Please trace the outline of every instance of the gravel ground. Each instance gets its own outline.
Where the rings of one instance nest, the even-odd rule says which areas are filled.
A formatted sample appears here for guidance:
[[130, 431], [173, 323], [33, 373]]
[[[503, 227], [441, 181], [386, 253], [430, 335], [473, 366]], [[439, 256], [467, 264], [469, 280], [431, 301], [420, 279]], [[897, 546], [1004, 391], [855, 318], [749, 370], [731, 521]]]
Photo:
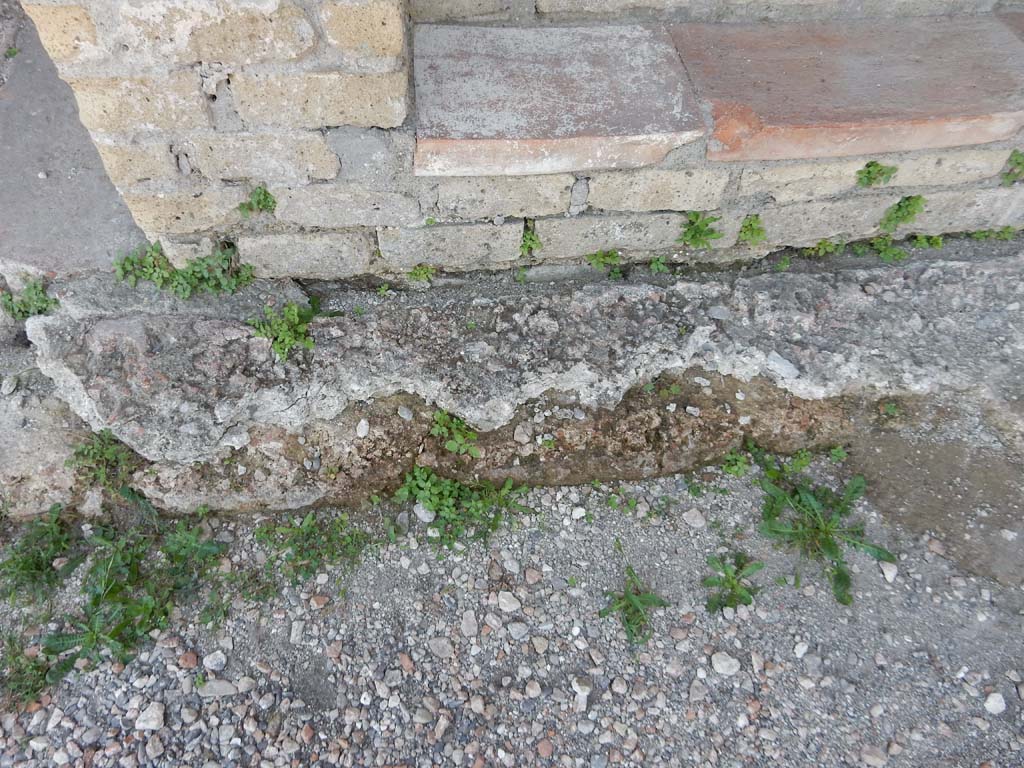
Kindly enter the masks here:
[[[162, 766], [449, 765], [677, 766], [1024, 766], [1022, 622], [1024, 591], [971, 575], [944, 557], [944, 542], [886, 525], [868, 501], [858, 502], [856, 515], [867, 522], [869, 538], [898, 553], [899, 565], [886, 573], [866, 555], [850, 553], [856, 599], [850, 608], [836, 603], [817, 566], [774, 548], [757, 532], [762, 494], [753, 481], [707, 470], [700, 480], [712, 490], [695, 499], [682, 476], [631, 484], [624, 491], [637, 505], [628, 513], [608, 505], [611, 488], [575, 487], [531, 490], [527, 502], [536, 514], [516, 519], [490, 539], [440, 559], [415, 514], [408, 534], [366, 552], [357, 566], [331, 568], [261, 604], [234, 598], [229, 617], [218, 631], [196, 625], [197, 606], [185, 606], [128, 666], [106, 664], [68, 679], [38, 705], [0, 716], [0, 765]], [[704, 609], [707, 555], [739, 547], [767, 565], [755, 579], [763, 588], [752, 607], [711, 615]], [[620, 590], [627, 562], [671, 605], [654, 613], [652, 638], [645, 646], [631, 646], [615, 618], [598, 618], [608, 590]], [[231, 546], [221, 569], [240, 569], [265, 557], [248, 522], [212, 520], [212, 535]], [[0, 628], [14, 628], [32, 611], [7, 605], [0, 613]], [[846, 470], [819, 460], [811, 473], [838, 483]], [[70, 583], [56, 603], [75, 591]]]

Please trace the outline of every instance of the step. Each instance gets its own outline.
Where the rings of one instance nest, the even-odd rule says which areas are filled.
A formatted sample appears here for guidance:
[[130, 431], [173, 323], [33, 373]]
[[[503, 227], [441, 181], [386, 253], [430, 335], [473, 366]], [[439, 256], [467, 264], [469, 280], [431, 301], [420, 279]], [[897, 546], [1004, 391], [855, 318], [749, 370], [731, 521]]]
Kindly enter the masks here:
[[692, 91], [667, 30], [633, 25], [577, 28], [500, 28], [421, 25], [415, 30], [415, 82], [418, 107], [417, 124], [416, 173], [423, 175], [519, 175], [599, 168], [631, 168], [658, 163], [672, 149], [702, 137], [704, 129]]
[[583, 27], [508, 27], [420, 25], [416, 28], [414, 62], [417, 108], [417, 175], [512, 175], [627, 168], [658, 164], [670, 150], [708, 135], [706, 155], [710, 160], [741, 161], [823, 158], [982, 144], [1011, 138], [1024, 126], [1024, 14], [763, 24], [665, 24]]

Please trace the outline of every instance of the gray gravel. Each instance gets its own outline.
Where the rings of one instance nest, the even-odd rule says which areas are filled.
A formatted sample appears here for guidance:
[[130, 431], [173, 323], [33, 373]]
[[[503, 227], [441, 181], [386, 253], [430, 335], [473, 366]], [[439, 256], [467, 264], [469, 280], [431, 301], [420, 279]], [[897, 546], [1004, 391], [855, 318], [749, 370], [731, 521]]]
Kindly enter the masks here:
[[[263, 604], [234, 600], [229, 620], [217, 632], [196, 625], [194, 607], [187, 607], [126, 667], [108, 665], [70, 678], [40, 709], [0, 716], [0, 766], [86, 765], [103, 766], [465, 765], [563, 765], [1010, 766], [1024, 764], [1021, 638], [1024, 590], [968, 574], [943, 557], [943, 542], [885, 525], [868, 501], [857, 505], [871, 538], [900, 554], [895, 571], [884, 571], [865, 555], [850, 554], [856, 602], [848, 608], [835, 603], [816, 566], [774, 549], [756, 532], [761, 494], [749, 478], [735, 479], [710, 470], [701, 482], [727, 490], [691, 497], [682, 478], [665, 478], [624, 488], [639, 503], [628, 515], [607, 505], [611, 488], [574, 487], [531, 491], [528, 503], [537, 513], [506, 526], [492, 540], [439, 559], [415, 514], [409, 534], [365, 554], [358, 566], [333, 568]], [[706, 556], [737, 545], [768, 564], [756, 580], [764, 587], [753, 607], [710, 616], [703, 607]], [[653, 637], [646, 646], [630, 647], [616, 619], [598, 617], [608, 589], [620, 589], [627, 562], [672, 605], [654, 613]], [[262, 560], [249, 523], [214, 521], [216, 539], [232, 542], [226, 570]], [[843, 470], [821, 461], [812, 470], [837, 482]], [[0, 624], [10, 626], [25, 613], [6, 606]]]

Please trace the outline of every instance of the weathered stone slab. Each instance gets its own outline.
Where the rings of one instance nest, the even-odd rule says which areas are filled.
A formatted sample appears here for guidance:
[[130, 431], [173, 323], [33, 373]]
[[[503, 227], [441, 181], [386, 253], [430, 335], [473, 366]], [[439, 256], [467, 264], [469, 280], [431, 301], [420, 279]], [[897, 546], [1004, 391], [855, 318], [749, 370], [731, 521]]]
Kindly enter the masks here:
[[708, 157], [723, 160], [789, 159], [845, 156], [984, 143], [1011, 137], [1024, 125], [1024, 45], [1007, 26], [991, 16], [951, 18], [929, 17], [889, 21], [881, 20], [749, 25], [683, 24], [672, 27], [672, 35], [701, 99], [708, 102], [715, 124]]
[[[440, 289], [382, 299], [364, 291], [343, 291], [326, 302], [338, 314], [313, 321], [314, 351], [296, 351], [285, 364], [274, 357], [267, 339], [256, 338], [244, 315], [231, 319], [219, 312], [184, 314], [143, 306], [106, 316], [74, 316], [64, 311], [27, 321], [40, 370], [55, 382], [59, 396], [95, 429], [106, 427], [149, 460], [180, 463], [205, 462], [273, 430], [295, 435], [316, 422], [332, 422], [360, 403], [397, 394], [413, 394], [487, 431], [508, 424], [522, 404], [553, 393], [567, 393], [581, 408], [614, 407], [630, 388], [669, 370], [698, 367], [745, 381], [760, 376], [798, 398], [817, 399], [848, 394], [927, 393], [977, 389], [977, 370], [985, 370], [984, 391], [1004, 397], [1019, 395], [1024, 361], [1012, 353], [1024, 336], [1020, 298], [1024, 293], [1024, 254], [985, 261], [912, 261], [901, 266], [706, 277], [664, 285], [609, 283], [563, 288], [518, 285], [495, 278], [472, 294]], [[999, 343], [979, 342], [978, 329], [998, 328]]]
[[416, 173], [420, 175], [517, 175], [591, 169], [633, 168], [659, 162], [670, 150], [702, 136], [703, 125], [685, 73], [668, 36], [658, 29], [639, 26], [494, 28], [486, 27], [418, 26], [415, 33], [415, 74], [417, 109]]

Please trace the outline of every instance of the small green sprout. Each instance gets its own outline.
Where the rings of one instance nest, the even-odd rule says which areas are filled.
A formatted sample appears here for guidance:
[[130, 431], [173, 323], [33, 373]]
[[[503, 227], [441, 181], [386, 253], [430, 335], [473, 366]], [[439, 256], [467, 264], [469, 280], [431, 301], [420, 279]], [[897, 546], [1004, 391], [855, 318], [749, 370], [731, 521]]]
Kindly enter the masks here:
[[749, 214], [744, 219], [741, 225], [738, 235], [738, 239], [750, 246], [755, 246], [767, 240], [767, 235], [761, 219], [758, 214]]
[[736, 608], [741, 605], [750, 606], [753, 602], [754, 597], [761, 588], [749, 582], [750, 577], [765, 567], [763, 562], [753, 562], [744, 552], [735, 552], [731, 558], [707, 557], [707, 563], [718, 575], [704, 578], [702, 584], [707, 588], [716, 590], [709, 597], [706, 603], [706, 610], [710, 613], [723, 611], [727, 608]]
[[434, 278], [436, 271], [434, 267], [424, 264], [419, 264], [411, 269], [408, 274], [408, 280], [415, 282], [430, 282]]
[[848, 453], [843, 446], [836, 446], [830, 449], [829, 454], [831, 461], [838, 464], [844, 462], [848, 457]]
[[784, 272], [789, 270], [792, 265], [792, 258], [790, 254], [786, 253], [781, 256], [773, 269], [778, 272]]
[[528, 219], [524, 223], [524, 227], [520, 249], [520, 253], [521, 257], [526, 258], [542, 249], [542, 244], [535, 230], [535, 221]]
[[888, 208], [879, 224], [880, 229], [887, 233], [893, 233], [902, 225], [913, 221], [918, 215], [924, 211], [926, 200], [922, 195], [904, 196], [896, 203]]
[[314, 347], [314, 339], [308, 334], [308, 326], [314, 316], [314, 310], [310, 308], [301, 308], [293, 302], [288, 302], [279, 314], [271, 307], [265, 307], [263, 319], [250, 320], [248, 324], [254, 328], [256, 336], [270, 339], [272, 348], [282, 361], [286, 361], [291, 350], [298, 345], [312, 351]]
[[862, 187], [871, 187], [888, 183], [894, 177], [898, 170], [896, 166], [885, 166], [871, 159], [862, 169], [857, 171], [857, 184]]
[[1008, 160], [1008, 170], [1001, 175], [1002, 183], [1005, 186], [1010, 186], [1024, 179], [1024, 152], [1014, 148]]
[[445, 449], [458, 455], [469, 455], [475, 459], [479, 459], [481, 454], [476, 445], [477, 433], [469, 428], [465, 421], [442, 410], [436, 410], [433, 415], [433, 424], [430, 430], [430, 434], [443, 440]]
[[273, 213], [276, 208], [277, 202], [273, 195], [269, 192], [265, 186], [261, 185], [253, 189], [250, 194], [249, 199], [238, 206], [238, 209], [244, 219], [248, 219], [253, 214], [257, 212], [262, 212]]
[[20, 53], [20, 49], [14, 46], [9, 46], [4, 53], [4, 57], [7, 59], [12, 59]]
[[931, 236], [922, 234], [916, 234], [913, 238], [913, 245], [918, 248], [941, 249], [944, 245], [944, 241], [942, 236], [938, 235]]
[[750, 467], [746, 453], [737, 450], [733, 450], [726, 454], [723, 460], [722, 467], [723, 472], [738, 478], [741, 478], [748, 474]]
[[669, 272], [669, 268], [666, 263], [664, 257], [659, 256], [654, 258], [649, 262], [648, 266], [652, 274], [661, 274]]
[[720, 217], [713, 217], [703, 212], [691, 211], [686, 214], [686, 219], [677, 242], [683, 242], [686, 246], [696, 249], [707, 249], [711, 247], [711, 241], [722, 238], [724, 234], [714, 229], [713, 224], [720, 221]]
[[650, 638], [652, 633], [649, 628], [651, 619], [649, 613], [652, 609], [669, 606], [668, 602], [654, 592], [641, 581], [632, 566], [626, 565], [624, 591], [617, 593], [608, 591], [609, 604], [598, 613], [599, 617], [603, 618], [613, 614], [617, 614], [630, 643], [637, 645], [646, 643]]
[[29, 279], [25, 281], [24, 288], [21, 293], [17, 295], [5, 292], [0, 294], [0, 307], [9, 315], [16, 320], [23, 321], [33, 316], [46, 314], [59, 305], [59, 301], [48, 296], [41, 280], [35, 279]]

